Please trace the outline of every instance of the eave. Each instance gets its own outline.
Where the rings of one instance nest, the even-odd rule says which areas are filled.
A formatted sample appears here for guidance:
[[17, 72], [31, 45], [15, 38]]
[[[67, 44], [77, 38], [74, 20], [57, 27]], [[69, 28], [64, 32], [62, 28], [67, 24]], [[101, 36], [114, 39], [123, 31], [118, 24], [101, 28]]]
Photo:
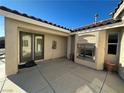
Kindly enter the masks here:
[[113, 18], [115, 19], [119, 18], [118, 17], [124, 9], [124, 1], [121, 2], [123, 3], [121, 3], [113, 14]]
[[16, 14], [6, 11], [5, 11], [1, 9], [0, 10], [0, 15], [10, 18], [16, 20], [28, 23], [33, 24], [39, 26], [40, 26], [51, 29], [58, 31], [63, 32], [68, 34], [72, 32], [71, 31], [63, 28], [52, 25], [42, 22], [34, 20], [34, 19], [29, 18]]

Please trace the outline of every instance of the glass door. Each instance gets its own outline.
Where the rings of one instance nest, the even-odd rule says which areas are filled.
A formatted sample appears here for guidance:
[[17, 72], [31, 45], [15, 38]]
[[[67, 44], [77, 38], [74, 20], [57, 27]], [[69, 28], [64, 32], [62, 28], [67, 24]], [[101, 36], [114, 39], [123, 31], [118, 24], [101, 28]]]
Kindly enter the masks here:
[[43, 42], [43, 36], [41, 35], [35, 35], [34, 38], [34, 43], [35, 41], [34, 48], [34, 56], [35, 60], [38, 60], [43, 59], [43, 53], [44, 55], [43, 50], [43, 45], [44, 47]]
[[108, 40], [107, 45], [108, 43], [107, 48], [107, 53], [106, 57], [107, 55], [107, 60], [111, 62], [118, 62], [118, 57], [119, 53], [118, 55], [119, 51], [118, 49], [119, 39], [119, 33], [117, 32], [108, 32]]
[[32, 60], [32, 34], [28, 33], [21, 32], [20, 35], [20, 51], [21, 49], [20, 54], [21, 58], [20, 56], [21, 60], [20, 58], [21, 62], [27, 62], [31, 60]]

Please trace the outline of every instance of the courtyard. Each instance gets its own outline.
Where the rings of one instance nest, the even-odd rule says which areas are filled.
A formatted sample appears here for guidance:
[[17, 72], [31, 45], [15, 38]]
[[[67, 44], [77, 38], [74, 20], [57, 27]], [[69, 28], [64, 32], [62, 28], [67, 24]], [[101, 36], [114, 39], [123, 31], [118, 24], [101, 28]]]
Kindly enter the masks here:
[[21, 69], [17, 74], [9, 76], [10, 77], [1, 77], [0, 82], [0, 87], [1, 93], [122, 93], [124, 90], [124, 81], [115, 73], [109, 73], [105, 71], [97, 71], [93, 69], [85, 67], [86, 66], [79, 65], [65, 58], [61, 58], [59, 59], [55, 59], [47, 61], [45, 61], [37, 63], [39, 65], [29, 68]]

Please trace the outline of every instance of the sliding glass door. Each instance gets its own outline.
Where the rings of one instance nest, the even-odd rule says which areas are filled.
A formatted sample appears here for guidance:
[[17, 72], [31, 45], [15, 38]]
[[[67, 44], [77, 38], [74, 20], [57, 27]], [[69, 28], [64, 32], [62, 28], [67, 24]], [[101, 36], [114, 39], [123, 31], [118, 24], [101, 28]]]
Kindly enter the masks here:
[[25, 33], [21, 32], [20, 35], [20, 45], [21, 47], [20, 48], [21, 52], [20, 50], [21, 54], [21, 60], [20, 58], [21, 62], [27, 62], [29, 62], [27, 61], [32, 60], [32, 34], [28, 33]]
[[35, 44], [34, 45], [34, 56], [35, 60], [38, 60], [43, 59], [43, 36], [41, 35], [35, 35], [34, 40]]

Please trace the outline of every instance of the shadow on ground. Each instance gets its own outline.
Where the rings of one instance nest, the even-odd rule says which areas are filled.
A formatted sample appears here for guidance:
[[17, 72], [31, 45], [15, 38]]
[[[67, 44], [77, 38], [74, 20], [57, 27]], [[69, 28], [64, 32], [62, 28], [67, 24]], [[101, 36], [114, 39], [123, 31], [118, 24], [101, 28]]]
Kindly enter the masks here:
[[66, 59], [55, 59], [57, 60], [52, 60], [38, 63], [38, 65], [34, 67], [28, 68], [27, 68], [20, 70], [18, 74], [10, 76], [7, 78], [6, 78], [2, 91], [2, 93], [122, 93], [123, 90], [124, 92], [124, 81], [121, 80], [116, 74], [104, 72], [105, 71], [97, 71], [74, 63]]

